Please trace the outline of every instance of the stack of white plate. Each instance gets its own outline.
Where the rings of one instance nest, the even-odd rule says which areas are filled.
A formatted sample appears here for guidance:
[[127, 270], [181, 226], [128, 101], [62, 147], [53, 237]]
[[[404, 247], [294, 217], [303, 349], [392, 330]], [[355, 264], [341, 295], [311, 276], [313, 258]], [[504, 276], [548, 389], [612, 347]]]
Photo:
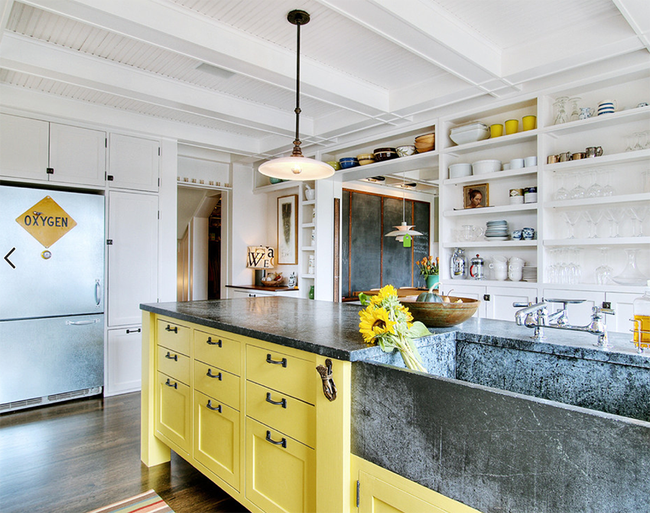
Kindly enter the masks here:
[[497, 240], [502, 241], [508, 239], [508, 226], [507, 221], [504, 220], [488, 221], [487, 224], [487, 228], [485, 234], [486, 240]]
[[536, 282], [537, 280], [537, 267], [535, 266], [526, 266], [526, 264], [523, 268], [523, 281], [530, 282]]

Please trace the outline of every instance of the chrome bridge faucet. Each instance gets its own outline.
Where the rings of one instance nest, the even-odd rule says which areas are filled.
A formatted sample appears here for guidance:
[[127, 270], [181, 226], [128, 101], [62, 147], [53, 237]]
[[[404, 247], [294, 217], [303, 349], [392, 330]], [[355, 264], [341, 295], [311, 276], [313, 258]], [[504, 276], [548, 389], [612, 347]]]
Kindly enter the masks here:
[[[567, 304], [576, 304], [584, 302], [584, 300], [574, 300], [552, 299], [546, 300], [542, 299], [539, 303], [513, 303], [514, 308], [522, 308], [515, 313], [515, 320], [518, 325], [535, 329], [532, 339], [541, 341], [545, 339], [544, 328], [549, 328], [590, 333], [598, 336], [597, 346], [603, 348], [609, 348], [609, 342], [604, 315], [615, 315], [615, 310], [593, 306], [592, 311], [591, 322], [585, 326], [574, 326], [570, 324], [568, 319]], [[550, 314], [547, 309], [550, 303], [563, 303], [562, 309]]]

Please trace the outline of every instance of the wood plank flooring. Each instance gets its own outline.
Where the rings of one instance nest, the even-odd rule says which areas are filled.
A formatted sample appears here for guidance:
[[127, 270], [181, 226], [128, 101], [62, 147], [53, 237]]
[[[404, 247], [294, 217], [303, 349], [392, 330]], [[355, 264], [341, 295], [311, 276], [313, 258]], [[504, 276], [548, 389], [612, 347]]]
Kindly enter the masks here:
[[141, 463], [139, 454], [140, 396], [138, 392], [104, 399], [98, 398], [85, 399], [46, 407], [0, 415], [0, 512], [5, 513], [85, 513], [93, 509], [124, 499], [153, 488], [176, 513], [239, 513], [247, 510], [173, 452], [172, 462], [149, 468]]

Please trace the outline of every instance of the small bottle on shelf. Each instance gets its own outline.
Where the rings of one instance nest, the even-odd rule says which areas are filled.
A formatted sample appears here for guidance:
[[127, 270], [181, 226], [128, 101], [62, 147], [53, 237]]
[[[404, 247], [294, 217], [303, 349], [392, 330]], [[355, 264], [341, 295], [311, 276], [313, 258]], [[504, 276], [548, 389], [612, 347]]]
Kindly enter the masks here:
[[314, 290], [314, 285], [310, 286], [309, 293], [308, 295], [309, 299], [313, 300], [314, 298], [315, 293]]

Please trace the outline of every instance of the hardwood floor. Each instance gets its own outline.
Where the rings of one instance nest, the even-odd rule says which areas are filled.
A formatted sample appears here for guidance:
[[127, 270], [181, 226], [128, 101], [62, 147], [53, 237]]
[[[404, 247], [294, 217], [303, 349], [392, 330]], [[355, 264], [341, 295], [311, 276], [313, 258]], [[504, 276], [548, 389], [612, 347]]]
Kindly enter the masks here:
[[176, 513], [231, 513], [248, 511], [173, 452], [171, 462], [150, 468], [141, 463], [139, 454], [140, 396], [138, 392], [104, 399], [100, 398], [80, 400], [46, 407], [0, 415], [0, 510], [4, 513], [85, 513], [93, 509], [124, 499], [153, 488]]

